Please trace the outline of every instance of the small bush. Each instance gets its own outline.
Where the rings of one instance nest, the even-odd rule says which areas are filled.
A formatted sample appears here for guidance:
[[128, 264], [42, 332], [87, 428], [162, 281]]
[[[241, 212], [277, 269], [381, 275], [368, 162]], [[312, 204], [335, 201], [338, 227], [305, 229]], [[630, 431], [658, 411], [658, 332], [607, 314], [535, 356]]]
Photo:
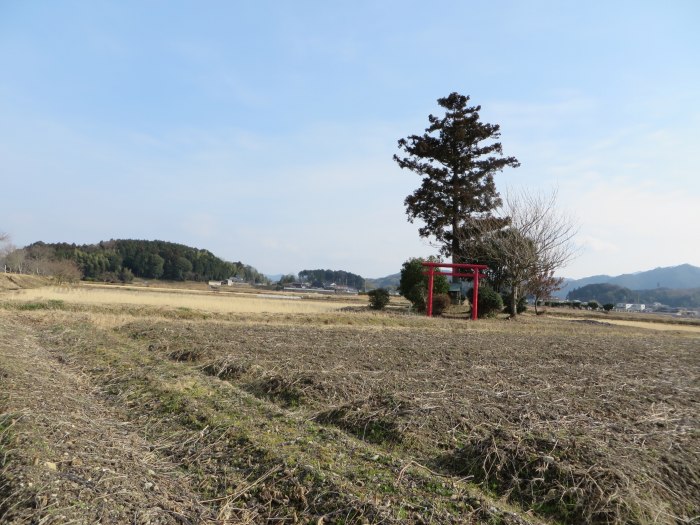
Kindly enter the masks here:
[[451, 297], [447, 294], [437, 294], [433, 296], [432, 311], [433, 315], [439, 316], [449, 307], [451, 303]]
[[610, 303], [607, 303], [603, 305], [603, 309], [607, 312], [611, 311], [614, 307], [614, 304]]
[[378, 288], [370, 291], [368, 293], [370, 308], [377, 310], [381, 310], [389, 303], [390, 299], [390, 294], [386, 289], [382, 288]]
[[[481, 318], [494, 316], [503, 310], [503, 301], [500, 295], [489, 286], [485, 284], [479, 285], [478, 310], [478, 317]], [[472, 297], [473, 289], [469, 289], [468, 296]]]
[[124, 267], [120, 270], [119, 275], [119, 279], [120, 281], [125, 283], [129, 283], [133, 282], [134, 278], [134, 274], [133, 273], [129, 268]]

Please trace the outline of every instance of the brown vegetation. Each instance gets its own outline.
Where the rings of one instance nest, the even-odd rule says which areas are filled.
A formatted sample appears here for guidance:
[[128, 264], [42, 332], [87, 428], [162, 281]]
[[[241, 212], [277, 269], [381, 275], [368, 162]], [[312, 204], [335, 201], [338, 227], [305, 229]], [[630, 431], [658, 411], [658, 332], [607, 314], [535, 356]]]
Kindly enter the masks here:
[[25, 289], [38, 288], [46, 286], [51, 282], [49, 278], [41, 276], [18, 274], [0, 272], [0, 291], [8, 291]]
[[307, 523], [694, 523], [700, 507], [699, 357], [697, 333], [658, 332], [564, 319], [524, 317], [517, 322], [432, 319], [388, 313], [284, 314], [202, 314], [151, 307], [116, 308], [44, 302], [25, 309], [15, 302], [5, 302], [0, 309], [0, 436], [0, 522], [267, 523], [270, 519]]

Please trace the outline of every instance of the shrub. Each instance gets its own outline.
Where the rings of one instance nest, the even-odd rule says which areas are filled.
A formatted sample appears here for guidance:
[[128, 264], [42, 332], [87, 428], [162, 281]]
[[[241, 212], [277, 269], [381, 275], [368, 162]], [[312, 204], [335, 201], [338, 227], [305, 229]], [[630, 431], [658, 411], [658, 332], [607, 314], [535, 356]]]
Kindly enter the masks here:
[[433, 296], [432, 311], [433, 315], [439, 316], [449, 307], [451, 303], [451, 297], [447, 294], [437, 294]]
[[[425, 260], [421, 258], [411, 258], [402, 265], [400, 281], [398, 289], [399, 293], [411, 302], [415, 309], [421, 311], [425, 311], [427, 291], [428, 276], [423, 273], [427, 270], [420, 264]], [[433, 288], [434, 294], [442, 294], [449, 292], [449, 284], [444, 276], [440, 275], [436, 275], [434, 279], [434, 284]], [[434, 262], [438, 260], [431, 256], [428, 260]]]
[[596, 310], [600, 308], [601, 308], [601, 306], [599, 302], [595, 300], [592, 300], [587, 303], [588, 308], [589, 308], [592, 310]]
[[[478, 318], [488, 317], [492, 317], [503, 310], [503, 301], [500, 295], [489, 286], [486, 284], [482, 284], [479, 286], [478, 309]], [[467, 294], [471, 297], [473, 292], [473, 289]]]
[[614, 307], [614, 304], [612, 303], [607, 303], [603, 305], [603, 309], [607, 312], [611, 311]]
[[382, 288], [378, 288], [368, 292], [370, 308], [377, 310], [381, 310], [389, 303], [390, 299], [390, 294], [386, 289]]
[[130, 283], [132, 282], [134, 278], [134, 274], [133, 273], [129, 268], [123, 267], [119, 273], [119, 280], [125, 283]]

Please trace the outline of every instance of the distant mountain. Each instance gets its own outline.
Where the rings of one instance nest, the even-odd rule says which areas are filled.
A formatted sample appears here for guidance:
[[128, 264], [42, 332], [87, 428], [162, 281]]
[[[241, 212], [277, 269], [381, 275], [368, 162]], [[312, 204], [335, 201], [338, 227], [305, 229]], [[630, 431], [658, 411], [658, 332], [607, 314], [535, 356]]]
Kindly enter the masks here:
[[400, 273], [393, 274], [383, 277], [371, 279], [370, 278], [366, 279], [367, 287], [368, 289], [381, 288], [390, 288], [397, 289], [399, 284], [400, 278]]
[[687, 308], [695, 308], [700, 307], [700, 288], [690, 289], [680, 289], [658, 288], [647, 290], [634, 290], [611, 283], [602, 283], [598, 284], [590, 284], [570, 291], [566, 297], [570, 300], [576, 300], [584, 302], [595, 300], [601, 304], [612, 303], [642, 303], [649, 304], [658, 303], [672, 307]]
[[689, 264], [684, 264], [678, 266], [661, 268], [630, 274], [625, 274], [616, 276], [602, 275], [597, 275], [580, 279], [566, 279], [562, 288], [553, 295], [564, 299], [570, 291], [592, 284], [599, 284], [608, 283], [632, 290], [652, 290], [657, 288], [678, 289], [687, 289], [700, 288], [700, 268]]

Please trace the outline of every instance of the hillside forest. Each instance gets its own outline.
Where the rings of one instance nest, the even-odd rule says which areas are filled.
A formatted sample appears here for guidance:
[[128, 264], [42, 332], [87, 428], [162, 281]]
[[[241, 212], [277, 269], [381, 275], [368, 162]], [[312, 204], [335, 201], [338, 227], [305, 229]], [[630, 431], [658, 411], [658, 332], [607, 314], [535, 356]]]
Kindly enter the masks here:
[[365, 287], [365, 278], [356, 274], [340, 270], [320, 269], [314, 270], [303, 270], [298, 274], [300, 281], [311, 283], [312, 285], [320, 287], [332, 284], [343, 285], [360, 290]]
[[241, 262], [228, 262], [205, 250], [165, 241], [132, 240], [122, 239], [82, 245], [63, 243], [51, 243], [37, 242], [24, 248], [15, 250], [4, 257], [4, 263], [7, 269], [19, 273], [32, 273], [63, 274], [70, 278], [82, 278], [86, 280], [114, 282], [130, 282], [135, 277], [149, 279], [159, 279], [179, 281], [189, 280], [196, 281], [219, 280], [236, 277], [251, 283], [265, 283], [268, 279], [254, 268]]

